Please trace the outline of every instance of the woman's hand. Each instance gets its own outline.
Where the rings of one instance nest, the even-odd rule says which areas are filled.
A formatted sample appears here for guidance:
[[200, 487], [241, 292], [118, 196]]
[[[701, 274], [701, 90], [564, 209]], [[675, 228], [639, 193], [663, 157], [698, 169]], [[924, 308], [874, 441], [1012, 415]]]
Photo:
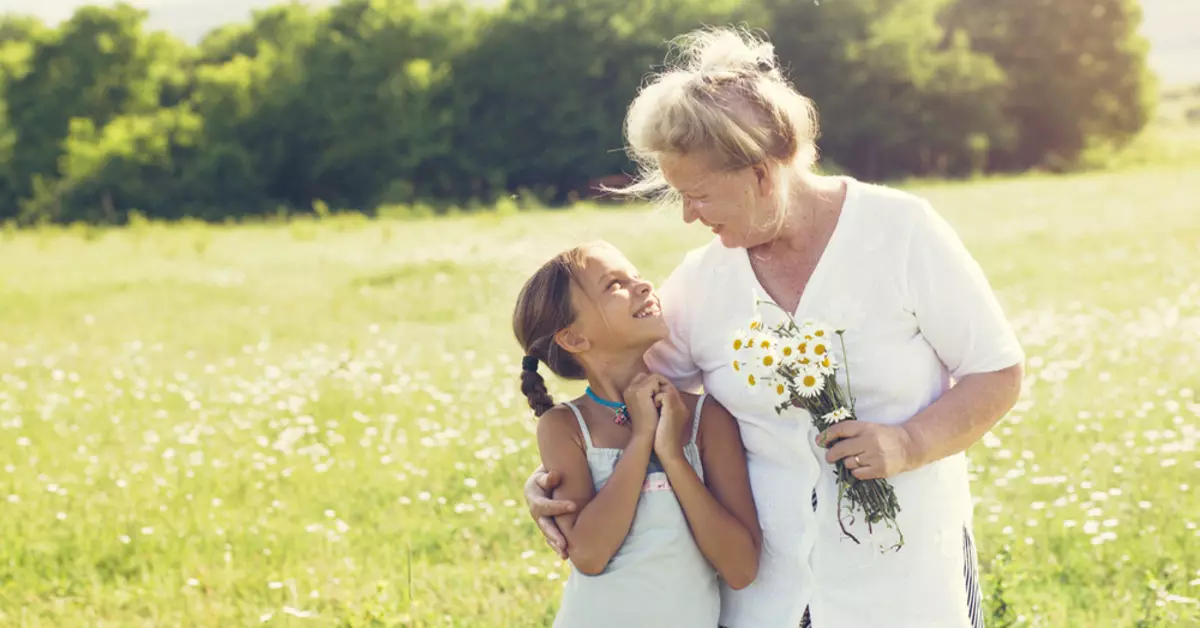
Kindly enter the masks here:
[[567, 540], [553, 518], [574, 512], [577, 506], [570, 501], [552, 499], [553, 490], [562, 482], [562, 476], [557, 472], [548, 472], [540, 465], [528, 479], [525, 485], [524, 496], [531, 515], [534, 519], [548, 544], [561, 558], [567, 559]]
[[829, 448], [825, 458], [832, 465], [841, 459], [856, 478], [862, 480], [888, 478], [916, 468], [913, 439], [904, 426], [893, 426], [853, 420], [847, 420], [833, 425], [817, 437], [817, 445]]
[[661, 413], [655, 434], [654, 450], [660, 459], [683, 456], [683, 446], [688, 442], [688, 434], [689, 414], [678, 391], [666, 378], [659, 375], [654, 375], [659, 381], [660, 389], [657, 395], [657, 400], [661, 409]]
[[656, 399], [662, 383], [666, 379], [652, 374], [638, 374], [630, 383], [623, 394], [625, 404], [631, 420], [634, 437], [640, 436], [650, 438], [654, 437], [659, 420], [658, 404]]

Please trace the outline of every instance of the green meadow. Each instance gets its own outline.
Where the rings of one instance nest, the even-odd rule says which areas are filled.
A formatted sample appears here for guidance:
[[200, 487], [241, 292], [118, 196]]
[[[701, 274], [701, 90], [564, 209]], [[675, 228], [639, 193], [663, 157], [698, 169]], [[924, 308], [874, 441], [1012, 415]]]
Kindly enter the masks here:
[[[533, 422], [516, 385], [520, 354], [511, 334], [511, 307], [522, 280], [547, 257], [572, 244], [601, 237], [621, 247], [648, 277], [660, 280], [709, 234], [666, 210], [588, 206], [567, 212], [535, 210], [409, 221], [340, 216], [238, 226], [139, 223], [125, 229], [57, 228], [0, 231], [0, 622], [15, 626], [547, 626], [568, 569], [544, 545], [521, 503], [520, 486], [537, 459]], [[1200, 244], [1200, 179], [1186, 167], [1161, 166], [1121, 172], [905, 185], [935, 203], [983, 265], [1029, 355], [1023, 399], [989, 436], [970, 450], [977, 534], [990, 626], [1184, 626], [1200, 624]], [[577, 393], [576, 386], [556, 384], [558, 394]]]

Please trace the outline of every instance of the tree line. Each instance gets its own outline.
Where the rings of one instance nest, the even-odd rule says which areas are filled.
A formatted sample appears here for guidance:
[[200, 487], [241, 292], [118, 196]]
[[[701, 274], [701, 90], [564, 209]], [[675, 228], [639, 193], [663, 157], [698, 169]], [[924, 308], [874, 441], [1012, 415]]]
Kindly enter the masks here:
[[1156, 95], [1135, 0], [516, 0], [492, 9], [454, 1], [432, 4], [419, 0], [347, 0], [321, 11], [290, 3], [256, 13], [250, 22], [217, 28], [195, 46], [144, 27], [146, 13], [127, 5], [83, 8], [53, 29], [36, 19], [10, 16], [0, 21], [0, 221], [124, 223], [132, 212], [161, 220], [191, 217], [212, 220], [334, 207], [368, 212], [385, 205], [480, 208], [517, 192], [553, 204], [584, 196], [598, 178], [633, 171], [622, 149], [621, 125], [625, 110], [648, 71], [663, 62], [667, 40], [703, 24], [741, 24], [763, 30], [774, 44], [789, 77], [819, 108], [823, 132], [819, 144], [826, 166], [871, 179], [1076, 167], [1092, 153], [1119, 148], [1143, 128], [1152, 114]]

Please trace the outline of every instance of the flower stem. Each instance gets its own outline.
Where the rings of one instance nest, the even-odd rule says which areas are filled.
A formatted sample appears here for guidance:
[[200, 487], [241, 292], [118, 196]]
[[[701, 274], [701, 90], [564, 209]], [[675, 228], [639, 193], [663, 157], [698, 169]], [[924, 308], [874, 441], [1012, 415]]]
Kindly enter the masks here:
[[836, 331], [842, 348], [843, 360], [843, 365], [845, 370], [847, 383], [847, 396], [849, 397], [851, 406], [855, 405], [855, 398], [852, 391], [850, 375], [850, 368], [848, 354], [844, 339], [844, 331]]

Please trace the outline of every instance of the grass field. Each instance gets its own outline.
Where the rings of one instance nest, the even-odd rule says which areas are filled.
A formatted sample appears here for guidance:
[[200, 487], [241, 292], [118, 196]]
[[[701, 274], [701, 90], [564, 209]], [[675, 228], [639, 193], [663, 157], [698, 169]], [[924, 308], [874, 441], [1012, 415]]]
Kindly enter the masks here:
[[[516, 390], [519, 355], [508, 324], [515, 291], [534, 266], [570, 243], [602, 236], [624, 249], [649, 277], [661, 278], [707, 234], [667, 214], [625, 208], [403, 222], [337, 219], [270, 226], [143, 225], [120, 231], [69, 229], [0, 234], [0, 626], [545, 626], [553, 616], [566, 568], [543, 545], [520, 503], [520, 485], [536, 459], [532, 420]], [[1029, 354], [1027, 386], [1016, 410], [970, 453], [989, 626], [1187, 626], [1200, 624], [1200, 203], [1200, 178], [1182, 168], [917, 186], [956, 227], [986, 269]]]

